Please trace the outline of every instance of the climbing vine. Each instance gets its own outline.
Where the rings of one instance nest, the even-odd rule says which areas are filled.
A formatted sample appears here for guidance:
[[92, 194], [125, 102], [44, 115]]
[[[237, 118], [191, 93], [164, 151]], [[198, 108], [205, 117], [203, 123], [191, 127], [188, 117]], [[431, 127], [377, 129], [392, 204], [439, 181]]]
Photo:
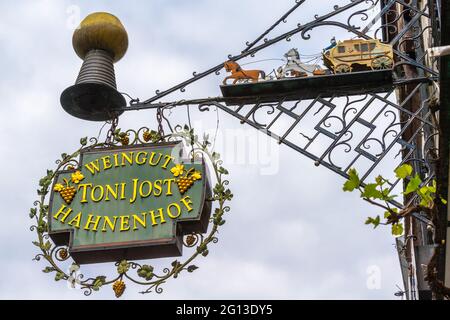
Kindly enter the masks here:
[[[351, 192], [356, 191], [360, 193], [360, 197], [384, 211], [382, 215], [370, 216], [366, 219], [365, 224], [372, 225], [374, 229], [381, 225], [391, 226], [391, 233], [395, 236], [399, 236], [403, 234], [404, 230], [402, 219], [409, 216], [414, 213], [424, 213], [431, 219], [432, 227], [436, 226], [438, 222], [437, 202], [439, 201], [446, 205], [446, 200], [437, 194], [436, 179], [424, 182], [418, 173], [414, 173], [413, 167], [408, 164], [403, 164], [394, 171], [397, 178], [402, 182], [405, 187], [402, 195], [409, 196], [415, 200], [405, 207], [400, 209], [391, 206], [389, 202], [395, 199], [398, 195], [392, 194], [391, 187], [393, 183], [387, 179], [380, 175], [376, 177], [374, 182], [362, 186], [357, 170], [353, 168], [348, 171], [349, 176], [342, 189], [347, 192]], [[437, 278], [437, 258], [441, 249], [446, 242], [436, 244], [434, 253], [427, 266], [426, 278], [432, 291], [447, 298], [450, 298], [450, 288], [446, 287], [442, 281]]]

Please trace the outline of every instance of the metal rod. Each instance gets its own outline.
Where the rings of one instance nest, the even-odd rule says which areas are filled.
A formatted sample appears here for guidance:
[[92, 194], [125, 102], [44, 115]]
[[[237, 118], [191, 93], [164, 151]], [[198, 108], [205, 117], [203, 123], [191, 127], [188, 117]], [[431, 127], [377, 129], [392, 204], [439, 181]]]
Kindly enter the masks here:
[[248, 44], [246, 48], [242, 51], [242, 53], [246, 52], [262, 39], [269, 33], [279, 24], [283, 21], [294, 11], [307, 0], [296, 0], [296, 4], [287, 12], [270, 27], [263, 33], [258, 37], [251, 43]]

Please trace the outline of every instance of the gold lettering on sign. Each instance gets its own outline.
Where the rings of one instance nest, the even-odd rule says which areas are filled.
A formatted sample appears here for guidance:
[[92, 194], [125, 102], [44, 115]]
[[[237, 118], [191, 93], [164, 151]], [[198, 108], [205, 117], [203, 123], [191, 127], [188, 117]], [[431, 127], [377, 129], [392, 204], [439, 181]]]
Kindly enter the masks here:
[[163, 211], [163, 210], [161, 207], [159, 210], [158, 208], [158, 213], [159, 214], [155, 215], [155, 210], [151, 210], [150, 213], [152, 221], [152, 226], [156, 225], [159, 223], [155, 220], [158, 218], [160, 219], [160, 224], [162, 224], [166, 222], [164, 218]]
[[140, 151], [136, 153], [134, 151], [125, 152], [115, 153], [111, 155], [104, 156], [100, 158], [96, 159], [85, 164], [84, 167], [93, 175], [100, 173], [101, 171], [105, 171], [114, 168], [137, 165], [143, 165], [147, 163], [150, 166], [157, 166], [161, 164], [162, 169], [166, 170], [170, 162], [175, 159], [171, 156], [160, 153], [154, 152], [149, 153], [145, 151]]
[[[98, 215], [94, 213], [90, 213], [87, 215], [86, 222], [83, 222], [83, 229], [89, 231], [98, 231], [99, 229], [103, 232], [115, 232], [116, 230], [123, 232], [132, 230], [134, 231], [147, 228], [151, 221], [151, 226], [161, 225], [167, 222], [166, 217], [174, 220], [180, 217], [185, 212], [189, 212], [193, 210], [193, 204], [192, 200], [189, 196], [185, 196], [177, 202], [172, 202], [165, 207], [154, 210], [144, 211], [139, 214], [120, 214], [112, 216], [104, 215]], [[67, 219], [73, 211], [72, 208], [62, 205], [58, 212], [52, 216], [63, 224], [65, 224]], [[79, 229], [81, 224], [83, 213], [79, 212], [66, 224]]]
[[80, 211], [72, 220], [68, 222], [68, 226], [69, 225], [78, 229], [80, 228], [80, 226], [82, 214]]
[[129, 216], [120, 216], [120, 231], [128, 231], [130, 229], [129, 222]]
[[[96, 216], [95, 219], [93, 214], [89, 214], [88, 217], [88, 218], [84, 227], [85, 230], [88, 230], [97, 231], [98, 225], [102, 216]], [[89, 228], [92, 223], [93, 225], [93, 227], [91, 229]]]
[[92, 173], [93, 175], [97, 172], [100, 172], [100, 168], [99, 161], [97, 158], [96, 160], [91, 162], [84, 165], [86, 169]]
[[[97, 232], [99, 229], [102, 233], [111, 232], [121, 232], [134, 231], [164, 224], [170, 219], [175, 220], [194, 210], [195, 206], [191, 197], [187, 195], [179, 193], [176, 184], [177, 178], [167, 171], [171, 178], [162, 177], [158, 179], [151, 175], [146, 177], [145, 175], [136, 178], [128, 176], [126, 181], [114, 181], [116, 174], [115, 169], [120, 170], [126, 166], [160, 166], [161, 169], [168, 170], [170, 162], [175, 159], [171, 156], [156, 152], [138, 151], [121, 151], [106, 156], [102, 156], [83, 165], [87, 174], [97, 175], [106, 170], [110, 170], [105, 178], [103, 184], [95, 184], [80, 180], [73, 186], [76, 190], [76, 199], [82, 207], [70, 207], [70, 202], [63, 203], [53, 215], [53, 219], [74, 228]], [[91, 202], [98, 204], [97, 208], [115, 208], [112, 210], [122, 210], [131, 204], [135, 204], [132, 212], [83, 212], [83, 208], [87, 209], [86, 203]], [[177, 200], [167, 203], [166, 198], [162, 199], [160, 197], [172, 197], [175, 192]], [[152, 203], [161, 203], [159, 208], [151, 208]], [[104, 205], [102, 202], [115, 202], [115, 204]], [[135, 169], [129, 171], [135, 173]], [[68, 181], [64, 179], [68, 185]]]
[[103, 166], [104, 170], [108, 170], [108, 169], [112, 168], [112, 165], [110, 161], [110, 156], [106, 156], [101, 158], [103, 162]]
[[[178, 218], [181, 214], [181, 210], [180, 206], [176, 203], [170, 203], [167, 208], [167, 212], [168, 216], [172, 219], [174, 219]], [[176, 212], [177, 213], [173, 214], [173, 210], [170, 208], [172, 208], [174, 207], [176, 208]]]
[[[58, 219], [59, 216], [62, 215], [62, 217], [60, 221], [64, 223], [64, 222], [67, 217], [72, 211], [72, 209], [70, 208], [68, 208], [63, 204], [58, 211], [53, 217], [53, 218]], [[63, 211], [67, 208], [66, 212]]]
[[110, 201], [109, 196], [111, 193], [111, 195], [113, 199], [117, 199], [118, 197], [118, 191], [119, 185], [117, 182], [115, 185], [115, 189], [113, 189], [110, 185], [106, 185], [106, 190], [105, 201]]
[[143, 212], [142, 214], [143, 218], [142, 219], [137, 215], [133, 214], [133, 230], [137, 230], [138, 228], [136, 224], [137, 221], [143, 228], [146, 228], [146, 218], [147, 212]]
[[118, 218], [119, 217], [115, 216], [112, 218], [114, 219], [112, 223], [110, 216], [104, 216], [104, 221], [103, 225], [102, 232], [106, 232], [107, 231], [106, 226], [108, 225], [110, 229], [110, 230], [114, 232], [116, 223]]

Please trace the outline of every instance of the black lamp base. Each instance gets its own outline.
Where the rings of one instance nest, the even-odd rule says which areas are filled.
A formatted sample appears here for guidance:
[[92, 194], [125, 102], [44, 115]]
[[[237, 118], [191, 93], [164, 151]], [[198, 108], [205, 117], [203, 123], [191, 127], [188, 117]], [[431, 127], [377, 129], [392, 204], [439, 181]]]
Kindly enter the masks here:
[[107, 85], [98, 83], [79, 83], [65, 89], [61, 95], [60, 100], [62, 106], [66, 112], [73, 116], [84, 120], [97, 121], [103, 121], [110, 120], [122, 114], [126, 105], [126, 100], [117, 90]]

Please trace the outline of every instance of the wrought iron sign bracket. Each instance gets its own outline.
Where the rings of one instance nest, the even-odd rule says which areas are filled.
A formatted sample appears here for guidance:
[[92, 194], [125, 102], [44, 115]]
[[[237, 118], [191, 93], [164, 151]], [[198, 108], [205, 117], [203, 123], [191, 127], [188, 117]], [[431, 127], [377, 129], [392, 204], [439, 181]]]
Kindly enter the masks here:
[[[346, 178], [348, 169], [363, 158], [372, 162], [368, 169], [363, 172], [362, 183], [369, 177], [384, 158], [398, 146], [404, 157], [398, 164], [409, 162], [417, 163], [417, 168], [429, 181], [434, 175], [434, 164], [429, 151], [434, 149], [434, 138], [437, 132], [436, 124], [431, 121], [431, 113], [428, 106], [431, 97], [424, 97], [422, 104], [414, 111], [409, 109], [414, 97], [410, 95], [395, 103], [394, 89], [407, 85], [413, 87], [412, 93], [429, 92], [428, 86], [439, 79], [439, 73], [427, 65], [426, 51], [422, 49], [421, 36], [431, 28], [422, 25], [420, 21], [430, 19], [427, 5], [419, 7], [416, 1], [408, 3], [400, 0], [381, 1], [377, 0], [350, 0], [348, 4], [341, 6], [334, 6], [332, 11], [322, 16], [316, 15], [313, 20], [305, 24], [299, 24], [293, 29], [271, 39], [265, 37], [306, 1], [297, 1], [292, 8], [252, 42], [247, 42], [244, 50], [238, 55], [229, 55], [228, 59], [236, 61], [249, 56], [253, 56], [258, 52], [283, 40], [290, 41], [294, 35], [299, 34], [304, 41], [310, 39], [309, 31], [322, 26], [330, 26], [344, 29], [363, 39], [373, 39], [383, 33], [383, 40], [391, 45], [397, 60], [393, 67], [393, 77], [390, 85], [382, 89], [362, 89], [358, 92], [350, 91], [337, 94], [325, 94], [321, 92], [306, 98], [301, 96], [293, 97], [288, 95], [272, 96], [267, 102], [259, 97], [247, 99], [241, 97], [225, 96], [164, 102], [156, 101], [178, 90], [184, 92], [187, 86], [211, 74], [218, 74], [223, 67], [221, 63], [201, 73], [194, 72], [192, 77], [164, 91], [157, 90], [154, 96], [142, 102], [135, 101], [126, 107], [125, 111], [152, 109], [170, 109], [180, 106], [198, 107], [202, 111], [206, 111], [208, 106], [214, 106], [239, 120], [263, 132], [285, 145], [310, 158], [318, 165], [322, 165]], [[308, 135], [301, 131], [307, 117], [312, 114], [316, 115], [325, 110], [329, 110], [316, 120], [313, 135]], [[311, 150], [314, 142], [323, 137], [329, 138], [329, 145], [324, 152], [317, 154]], [[344, 154], [354, 153], [353, 159], [345, 165], [338, 165], [333, 158], [337, 153], [338, 148]], [[294, 122], [283, 132], [277, 132], [273, 129], [281, 118], [288, 118]], [[336, 15], [349, 13], [346, 24], [333, 19]], [[367, 134], [359, 141], [354, 140], [356, 130], [366, 130]], [[368, 11], [381, 6], [380, 12], [370, 21]], [[406, 23], [402, 29], [398, 29], [393, 23], [401, 18], [405, 18]], [[419, 71], [414, 75], [404, 75], [404, 67], [414, 68]], [[370, 23], [363, 27], [354, 24], [357, 17]], [[340, 128], [332, 131], [329, 124], [332, 120], [340, 123]], [[273, 117], [265, 122], [257, 120], [258, 114]], [[416, 218], [429, 225], [429, 220], [418, 212]], [[302, 143], [290, 138], [295, 134], [305, 139]], [[375, 108], [381, 109], [375, 116], [366, 116]], [[415, 144], [419, 136], [423, 136], [424, 143], [420, 146]], [[399, 14], [393, 9], [398, 5], [403, 6], [404, 10]], [[378, 23], [382, 24], [371, 35], [370, 30]], [[382, 117], [389, 122], [383, 126], [379, 124]], [[414, 132], [405, 140], [404, 135], [409, 130]], [[393, 205], [400, 207], [404, 206], [396, 201], [391, 201]], [[411, 46], [416, 54], [411, 56]], [[393, 184], [392, 189], [397, 185], [398, 181]], [[378, 147], [379, 153], [373, 150]], [[366, 8], [360, 9], [363, 4]]]

